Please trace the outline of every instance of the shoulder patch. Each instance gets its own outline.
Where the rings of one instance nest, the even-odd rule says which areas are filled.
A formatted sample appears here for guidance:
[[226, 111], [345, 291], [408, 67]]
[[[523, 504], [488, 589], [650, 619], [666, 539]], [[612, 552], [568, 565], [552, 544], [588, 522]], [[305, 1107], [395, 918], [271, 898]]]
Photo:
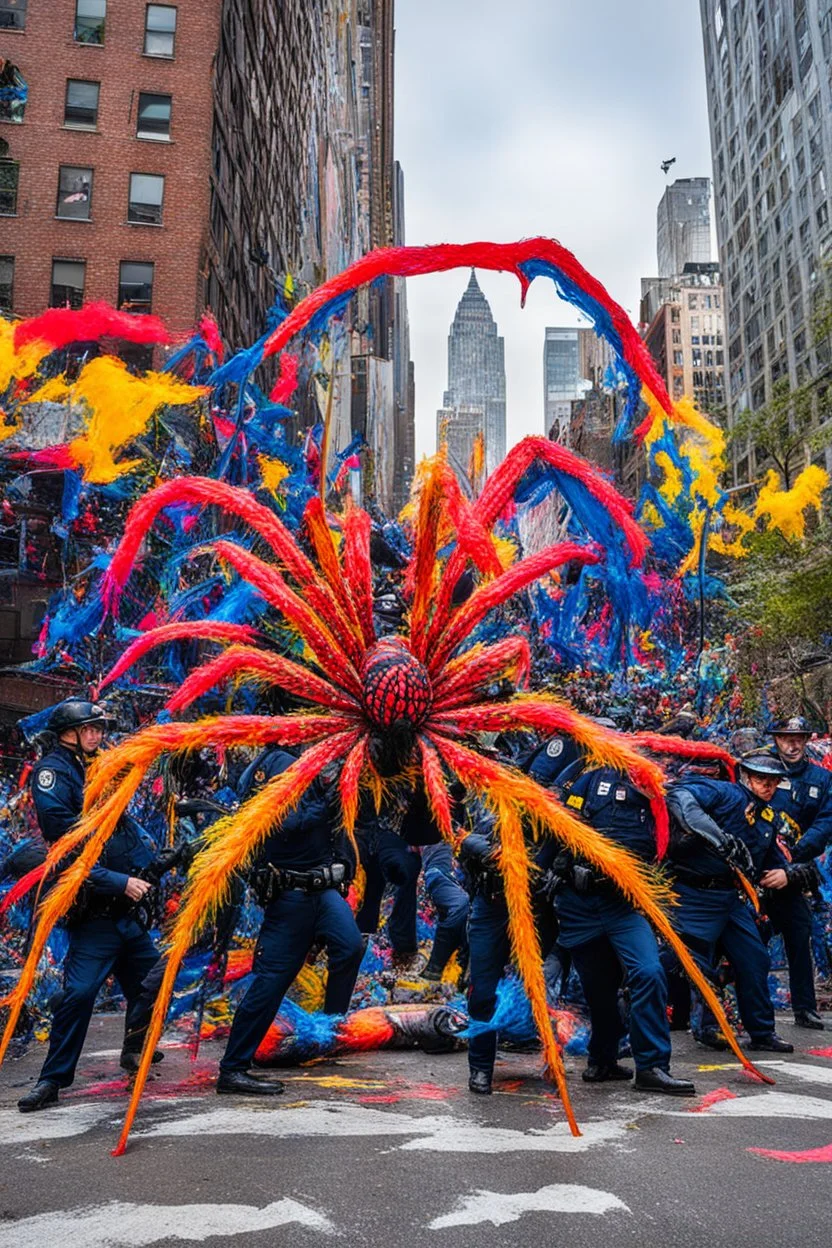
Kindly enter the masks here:
[[605, 796], [609, 794], [611, 789], [611, 783], [603, 781], [598, 783], [597, 792], [599, 796]]
[[56, 779], [56, 773], [52, 768], [44, 767], [39, 770], [37, 777], [37, 786], [40, 790], [49, 791], [54, 787]]
[[571, 794], [567, 799], [566, 805], [574, 808], [578, 810], [581, 810], [584, 804], [584, 798], [575, 794]]
[[553, 738], [548, 744], [546, 748], [546, 753], [548, 757], [553, 759], [558, 757], [562, 754], [564, 747], [564, 742], [562, 738]]

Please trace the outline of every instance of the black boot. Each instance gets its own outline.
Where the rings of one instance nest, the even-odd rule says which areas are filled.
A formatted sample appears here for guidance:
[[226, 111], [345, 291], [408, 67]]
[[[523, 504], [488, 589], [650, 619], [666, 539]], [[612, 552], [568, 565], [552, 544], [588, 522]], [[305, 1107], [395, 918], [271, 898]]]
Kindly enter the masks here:
[[469, 1076], [469, 1090], [478, 1095], [492, 1095], [492, 1083], [491, 1076], [487, 1071], [481, 1070], [471, 1070]]
[[46, 1080], [39, 1080], [30, 1091], [25, 1094], [18, 1102], [18, 1108], [21, 1113], [26, 1113], [38, 1111], [58, 1103], [59, 1084]]
[[751, 1039], [749, 1044], [749, 1048], [756, 1051], [766, 1051], [780, 1053], [792, 1053], [794, 1050], [794, 1046], [780, 1037], [775, 1033], [771, 1033], [770, 1035]]
[[586, 1069], [582, 1073], [582, 1081], [589, 1083], [597, 1083], [609, 1081], [624, 1081], [633, 1078], [633, 1072], [631, 1068], [621, 1066], [617, 1062], [607, 1063], [597, 1063], [589, 1062]]
[[[122, 1069], [130, 1073], [135, 1073], [138, 1071], [141, 1059], [141, 1052], [135, 1052], [131, 1050], [122, 1050], [120, 1057], [119, 1064]], [[164, 1058], [164, 1053], [158, 1049], [154, 1051], [151, 1064], [155, 1065], [161, 1062]]]
[[824, 1023], [817, 1010], [795, 1010], [794, 1018], [796, 1026], [808, 1029], [817, 1030], [824, 1030]]
[[634, 1086], [637, 1090], [653, 1092], [659, 1092], [679, 1096], [688, 1096], [695, 1095], [695, 1088], [693, 1082], [673, 1078], [669, 1072], [657, 1067], [636, 1071]]
[[220, 1093], [260, 1096], [273, 1096], [283, 1093], [285, 1089], [285, 1084], [277, 1080], [259, 1080], [242, 1071], [236, 1071], [226, 1072], [220, 1071], [215, 1090]]

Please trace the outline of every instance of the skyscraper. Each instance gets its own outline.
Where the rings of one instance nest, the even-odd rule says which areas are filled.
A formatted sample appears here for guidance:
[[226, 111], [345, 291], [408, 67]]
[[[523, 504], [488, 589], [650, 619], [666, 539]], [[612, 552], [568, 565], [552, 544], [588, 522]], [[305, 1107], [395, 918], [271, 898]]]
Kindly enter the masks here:
[[659, 278], [676, 277], [682, 273], [686, 263], [708, 263], [711, 259], [710, 214], [710, 180], [706, 178], [678, 179], [666, 189], [658, 205], [657, 218], [657, 253]]
[[[785, 376], [795, 386], [822, 375], [830, 366], [829, 342], [812, 343], [812, 311], [824, 288], [821, 259], [832, 243], [828, 178], [832, 175], [832, 6], [828, 0], [755, 0], [701, 0], [718, 237], [727, 306], [729, 419], [745, 409], [757, 410], [771, 398], [773, 383]], [[736, 449], [734, 466], [737, 482], [745, 482], [755, 475], [754, 447]]]
[[545, 331], [544, 348], [544, 415], [546, 435], [556, 441], [567, 443], [573, 402], [580, 397], [579, 340], [579, 330], [575, 328], [547, 327]]
[[505, 378], [504, 339], [500, 337], [489, 305], [472, 270], [469, 283], [459, 302], [448, 338], [448, 387], [444, 395], [444, 406], [437, 414], [438, 437], [446, 437], [454, 466], [459, 471], [466, 472], [476, 433], [481, 430], [484, 436], [486, 470], [490, 473], [505, 457]]

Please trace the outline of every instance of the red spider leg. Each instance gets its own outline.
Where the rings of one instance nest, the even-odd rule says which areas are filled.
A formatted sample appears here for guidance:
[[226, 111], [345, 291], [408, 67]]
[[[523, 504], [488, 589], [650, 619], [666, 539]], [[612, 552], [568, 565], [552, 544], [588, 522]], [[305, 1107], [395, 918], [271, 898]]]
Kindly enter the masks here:
[[352, 658], [346, 654], [326, 624], [287, 584], [279, 572], [251, 553], [230, 542], [219, 540], [209, 546], [218, 557], [228, 563], [294, 625], [314, 655], [323, 671], [332, 682], [356, 696], [360, 696], [361, 684]]
[[348, 585], [344, 578], [332, 532], [327, 522], [326, 514], [321, 498], [316, 496], [307, 503], [303, 518], [307, 533], [314, 548], [318, 563], [327, 584], [341, 606], [354, 634], [360, 645], [364, 640], [357, 610]]
[[344, 523], [344, 549], [343, 553], [344, 571], [358, 613], [365, 645], [369, 646], [376, 640], [373, 613], [373, 582], [370, 552], [370, 517], [364, 510], [356, 507], [350, 498], [347, 505]]
[[731, 779], [735, 780], [736, 764], [732, 756], [724, 749], [708, 741], [694, 741], [671, 735], [666, 735], [656, 732], [640, 732], [632, 734], [631, 739], [638, 747], [649, 750], [657, 754], [706, 761], [718, 761], [724, 764]]
[[672, 948], [689, 978], [707, 1002], [732, 1050], [745, 1068], [763, 1082], [773, 1084], [774, 1080], [757, 1069], [743, 1053], [718, 998], [675, 930], [663, 906], [673, 902], [673, 894], [651, 874], [649, 868], [622, 846], [597, 832], [588, 824], [572, 816], [553, 795], [523, 773], [487, 758], [432, 731], [428, 736], [446, 763], [465, 785], [480, 793], [492, 808], [500, 798], [521, 807], [536, 826], [553, 835], [571, 851], [602, 871], [614, 882], [624, 897], [649, 920], [657, 931]]
[[100, 682], [95, 696], [99, 696], [104, 688], [122, 675], [151, 649], [177, 640], [208, 640], [222, 642], [253, 642], [257, 636], [257, 631], [250, 626], [217, 621], [197, 620], [170, 623], [149, 630], [134, 640]]
[[250, 673], [307, 701], [345, 712], [359, 713], [360, 707], [356, 699], [338, 690], [306, 668], [276, 653], [247, 646], [234, 646], [192, 671], [168, 701], [165, 709], [173, 713], [180, 712], [212, 688], [244, 673]]
[[483, 688], [508, 672], [512, 672], [515, 683], [522, 683], [528, 675], [531, 662], [529, 645], [524, 637], [515, 636], [506, 638], [491, 646], [477, 645], [448, 663], [434, 683], [433, 713], [446, 712], [454, 707], [467, 704], [482, 696]]
[[458, 849], [459, 837], [454, 830], [449, 792], [439, 756], [436, 750], [424, 736], [420, 735], [418, 741], [425, 790], [431, 812], [444, 838]]
[[626, 772], [634, 783], [648, 795], [654, 819], [657, 850], [660, 859], [666, 853], [669, 836], [669, 820], [664, 798], [664, 774], [659, 766], [639, 753], [629, 738], [594, 723], [576, 712], [566, 703], [547, 694], [533, 694], [516, 698], [501, 704], [487, 704], [459, 708], [444, 716], [436, 715], [430, 720], [443, 728], [449, 724], [461, 732], [503, 731], [525, 727], [547, 733], [563, 732], [573, 737], [598, 765]]
[[586, 564], [597, 564], [600, 560], [600, 554], [590, 547], [566, 541], [545, 549], [516, 563], [494, 581], [475, 590], [469, 599], [459, 608], [427, 657], [428, 670], [432, 676], [437, 673], [453, 651], [491, 611], [530, 584], [555, 568], [571, 561]]
[[[526, 438], [510, 450], [504, 460], [488, 478], [474, 508], [475, 515], [486, 528], [490, 528], [512, 500], [519, 481], [537, 459], [542, 459], [554, 468], [580, 480], [596, 500], [602, 504], [622, 530], [631, 554], [631, 565], [641, 565], [648, 549], [648, 539], [632, 516], [632, 504], [614, 489], [587, 461], [561, 445], [544, 438]], [[439, 600], [449, 610], [452, 593], [465, 566], [466, 554], [457, 548], [448, 560], [440, 589]], [[437, 627], [442, 622], [438, 609], [436, 616]]]
[[135, 503], [128, 515], [122, 539], [114, 553], [102, 583], [102, 597], [106, 611], [117, 612], [118, 602], [142, 543], [160, 512], [171, 505], [217, 506], [238, 517], [267, 542], [277, 559], [304, 590], [312, 606], [327, 619], [340, 620], [347, 627], [341, 607], [318, 575], [312, 564], [274, 513], [253, 498], [247, 490], [213, 479], [198, 477], [177, 477], [156, 487]]
[[367, 739], [366, 735], [360, 738], [348, 753], [343, 765], [339, 782], [339, 792], [342, 808], [344, 827], [356, 857], [356, 864], [360, 866], [360, 854], [355, 835], [355, 826], [358, 814], [359, 802], [359, 788], [360, 780], [368, 755]]
[[413, 654], [420, 660], [424, 661], [428, 626], [434, 591], [434, 579], [439, 532], [444, 502], [440, 455], [431, 462], [421, 489], [418, 504], [418, 515], [415, 527], [415, 543], [408, 578], [412, 580], [413, 594], [410, 616], [409, 646]]
[[194, 861], [168, 942], [163, 980], [155, 1002], [121, 1135], [113, 1155], [123, 1154], [152, 1062], [152, 1058], [163, 1029], [178, 970], [194, 940], [226, 895], [233, 873], [250, 861], [269, 833], [297, 803], [325, 767], [341, 758], [355, 744], [358, 732], [340, 732], [309, 749], [283, 772], [266, 783], [244, 806], [210, 826], [205, 833], [206, 844]]

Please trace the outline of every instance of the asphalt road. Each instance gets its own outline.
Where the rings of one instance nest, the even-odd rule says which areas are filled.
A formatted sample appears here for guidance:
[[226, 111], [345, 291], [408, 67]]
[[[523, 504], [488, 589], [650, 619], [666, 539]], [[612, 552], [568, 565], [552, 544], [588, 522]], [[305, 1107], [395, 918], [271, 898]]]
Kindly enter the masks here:
[[[538, 1076], [535, 1054], [502, 1054], [492, 1098], [476, 1098], [467, 1093], [465, 1053], [429, 1058], [415, 1051], [359, 1055], [287, 1072], [287, 1094], [266, 1103], [215, 1094], [212, 1083], [219, 1047], [205, 1044], [193, 1069], [186, 1049], [172, 1043], [148, 1090], [126, 1156], [110, 1158], [126, 1100], [126, 1084], [117, 1067], [120, 1020], [102, 1015], [93, 1022], [75, 1086], [55, 1109], [23, 1117], [14, 1102], [36, 1074], [43, 1056], [39, 1046], [0, 1071], [0, 1248], [128, 1248], [202, 1243], [253, 1248], [276, 1245], [324, 1248], [329, 1240], [370, 1248], [453, 1244], [455, 1248], [538, 1248], [541, 1244], [731, 1248], [828, 1247], [832, 1229], [832, 1033], [799, 1032], [782, 1017], [779, 1030], [796, 1044], [794, 1056], [760, 1055], [778, 1084], [772, 1089], [753, 1081], [723, 1055], [700, 1049], [687, 1035], [674, 1035], [674, 1072], [696, 1080], [695, 1101], [639, 1094], [626, 1085], [585, 1086], [578, 1078], [584, 1059], [567, 1059], [575, 1108], [585, 1134], [571, 1138], [558, 1102]], [[766, 1152], [809, 1154], [809, 1159], [772, 1158]]]

